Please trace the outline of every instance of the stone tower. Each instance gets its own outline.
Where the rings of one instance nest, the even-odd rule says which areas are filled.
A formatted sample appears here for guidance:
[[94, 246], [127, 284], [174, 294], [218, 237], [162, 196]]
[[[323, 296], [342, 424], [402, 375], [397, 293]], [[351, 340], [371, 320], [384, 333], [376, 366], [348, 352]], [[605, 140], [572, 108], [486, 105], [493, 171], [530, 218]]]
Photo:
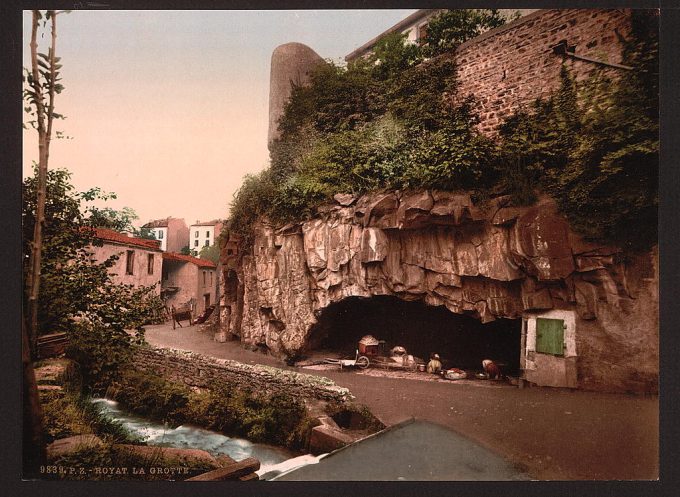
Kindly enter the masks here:
[[292, 85], [303, 85], [309, 82], [311, 72], [315, 66], [325, 61], [313, 50], [302, 43], [289, 43], [279, 46], [273, 51], [271, 61], [270, 86], [268, 145], [279, 136], [278, 127], [278, 122], [283, 114], [285, 105], [291, 94]]

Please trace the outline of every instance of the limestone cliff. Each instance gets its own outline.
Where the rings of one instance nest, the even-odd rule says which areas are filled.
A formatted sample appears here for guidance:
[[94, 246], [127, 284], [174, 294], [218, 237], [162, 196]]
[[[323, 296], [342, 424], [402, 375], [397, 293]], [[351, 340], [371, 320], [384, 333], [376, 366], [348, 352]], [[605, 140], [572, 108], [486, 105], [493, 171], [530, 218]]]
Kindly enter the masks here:
[[574, 234], [548, 197], [531, 207], [506, 207], [508, 199], [500, 196], [479, 207], [473, 204], [468, 194], [431, 191], [412, 193], [389, 192], [362, 196], [336, 195], [334, 204], [322, 207], [315, 219], [276, 230], [264, 223], [257, 226], [253, 252], [244, 255], [237, 271], [240, 291], [227, 296], [225, 303], [230, 311], [229, 330], [246, 344], [264, 346], [278, 356], [294, 356], [304, 350], [311, 329], [323, 309], [346, 298], [386, 295], [446, 308], [488, 322], [498, 318], [520, 319], [525, 313], [557, 309], [575, 310], [578, 321], [576, 341], [579, 387], [615, 390], [653, 390], [658, 374], [658, 308], [656, 252], [626, 258], [617, 248], [587, 243]]

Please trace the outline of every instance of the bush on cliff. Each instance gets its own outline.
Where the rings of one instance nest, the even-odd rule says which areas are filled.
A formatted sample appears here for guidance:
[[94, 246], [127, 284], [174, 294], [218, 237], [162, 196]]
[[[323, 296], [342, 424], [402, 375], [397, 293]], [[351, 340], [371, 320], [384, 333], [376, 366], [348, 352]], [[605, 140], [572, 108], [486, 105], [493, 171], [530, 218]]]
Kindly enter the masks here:
[[433, 30], [428, 31], [425, 47], [407, 43], [403, 34], [392, 33], [378, 41], [370, 58], [355, 60], [345, 68], [330, 63], [321, 65], [312, 73], [310, 85], [294, 87], [279, 124], [280, 138], [271, 145], [271, 167], [256, 176], [248, 176], [231, 204], [229, 224], [234, 232], [240, 234], [247, 247], [252, 241], [252, 228], [257, 218], [266, 217], [278, 224], [305, 219], [313, 215], [315, 207], [341, 192], [359, 194], [373, 190], [422, 188], [457, 189], [485, 188], [493, 182], [493, 144], [474, 129], [475, 119], [469, 100], [453, 106], [449, 97], [455, 94], [455, 67], [451, 57], [438, 57], [424, 62], [425, 57], [452, 50], [457, 45], [487, 29], [503, 24], [507, 20], [497, 10], [470, 9], [445, 12], [432, 19]]
[[454, 107], [446, 96], [455, 93], [455, 66], [450, 58], [438, 58], [415, 65], [409, 62], [399, 66], [388, 52], [404, 48], [404, 40], [387, 44], [381, 56], [394, 64], [391, 70], [362, 61], [352, 64], [346, 69], [331, 65], [323, 65], [313, 73], [311, 87], [295, 87], [280, 123], [281, 136], [271, 146], [271, 166], [256, 176], [248, 176], [232, 202], [229, 223], [231, 229], [242, 236], [247, 245], [251, 239], [253, 223], [263, 215], [278, 224], [311, 217], [315, 207], [340, 192], [359, 194], [378, 189], [430, 188], [451, 189], [477, 188], [492, 183], [493, 143], [474, 130], [476, 121], [469, 100]]

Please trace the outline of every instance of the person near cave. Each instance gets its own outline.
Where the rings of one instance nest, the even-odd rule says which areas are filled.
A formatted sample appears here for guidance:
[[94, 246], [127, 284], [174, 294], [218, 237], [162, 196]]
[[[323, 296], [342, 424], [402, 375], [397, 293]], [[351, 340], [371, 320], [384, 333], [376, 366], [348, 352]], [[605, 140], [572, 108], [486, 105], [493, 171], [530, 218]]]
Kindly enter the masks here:
[[502, 379], [504, 376], [501, 371], [498, 365], [493, 361], [489, 359], [482, 360], [483, 369], [490, 379]]
[[427, 366], [427, 372], [433, 374], [437, 374], [441, 371], [442, 365], [440, 360], [440, 356], [436, 353], [432, 354], [429, 362]]

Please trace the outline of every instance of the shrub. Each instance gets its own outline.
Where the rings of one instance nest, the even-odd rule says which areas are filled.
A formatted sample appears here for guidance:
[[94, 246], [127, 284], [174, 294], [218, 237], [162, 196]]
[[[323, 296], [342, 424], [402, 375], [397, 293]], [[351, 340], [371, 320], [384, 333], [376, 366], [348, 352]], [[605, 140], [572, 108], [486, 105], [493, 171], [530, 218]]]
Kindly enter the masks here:
[[[658, 157], [658, 38], [657, 15], [652, 11], [633, 11], [632, 36], [624, 42], [624, 62], [636, 68], [611, 81], [601, 74], [579, 85], [563, 67], [561, 86], [551, 97], [519, 111], [503, 123], [497, 143], [478, 134], [473, 99], [453, 104], [456, 86], [454, 61], [447, 53], [425, 61], [405, 44], [399, 34], [380, 41], [374, 57], [356, 62], [345, 69], [330, 64], [318, 68], [309, 87], [296, 87], [280, 122], [281, 138], [272, 145], [271, 168], [245, 180], [233, 203], [228, 224], [245, 239], [244, 250], [252, 243], [252, 225], [264, 215], [276, 224], [303, 220], [315, 214], [316, 207], [338, 193], [361, 193], [385, 189], [413, 189], [472, 190], [477, 199], [500, 193], [509, 193], [515, 206], [533, 203], [539, 189], [554, 197], [574, 228], [590, 239], [611, 242], [632, 248], [647, 246], [656, 240]], [[444, 53], [469, 38], [506, 21], [494, 10], [450, 11], [430, 21], [424, 55]]]
[[657, 70], [656, 16], [648, 12], [635, 12], [633, 16], [633, 36], [625, 42], [625, 62], [636, 67], [615, 80], [599, 74], [580, 85], [576, 84], [566, 68], [562, 68], [562, 85], [552, 98], [536, 103], [531, 111], [522, 111], [506, 121], [501, 129], [500, 176], [517, 204], [533, 200], [530, 185], [538, 186], [553, 196], [573, 227], [588, 239], [615, 243], [632, 250], [648, 247], [657, 240], [658, 175], [658, 94], [654, 92]]
[[131, 411], [151, 419], [176, 425], [184, 423], [187, 419], [187, 413], [185, 409], [188, 405], [191, 393], [189, 389], [183, 386], [169, 382], [159, 377], [142, 372], [128, 370], [121, 373], [118, 379], [110, 383], [106, 392], [107, 396], [117, 401]]
[[221, 385], [207, 392], [192, 395], [187, 411], [196, 424], [231, 435], [242, 436], [254, 442], [265, 442], [287, 447], [294, 450], [304, 449], [308, 432], [311, 422], [302, 403], [291, 396], [282, 394], [270, 395], [257, 394], [251, 391], [237, 390]]
[[[423, 40], [424, 44], [424, 51], [428, 56], [432, 56], [451, 51], [461, 44], [487, 30], [503, 25], [507, 21], [506, 17], [496, 9], [457, 9], [446, 11], [432, 18], [428, 23], [426, 35]], [[513, 20], [520, 16], [517, 12], [509, 18]]]
[[295, 87], [280, 123], [281, 137], [271, 146], [271, 167], [258, 175], [246, 177], [231, 206], [229, 228], [242, 236], [246, 249], [252, 242], [252, 227], [258, 218], [265, 217], [277, 224], [303, 220], [314, 215], [316, 206], [331, 199], [335, 193], [360, 193], [387, 188], [430, 188], [459, 189], [477, 187], [490, 181], [493, 170], [490, 166], [493, 148], [474, 128], [475, 120], [471, 111], [471, 102], [467, 101], [453, 109], [447, 95], [455, 92], [455, 66], [451, 58], [438, 58], [419, 64], [413, 46], [406, 46], [400, 34], [382, 40], [373, 60], [357, 62], [344, 69], [331, 64], [319, 67], [313, 74], [310, 87]]
[[127, 371], [108, 390], [107, 395], [117, 401], [124, 407], [134, 413], [176, 426], [187, 422], [233, 436], [242, 436], [254, 442], [265, 442], [287, 447], [294, 450], [304, 448], [310, 423], [304, 404], [291, 396], [282, 394], [270, 395], [232, 388], [228, 385], [216, 385], [210, 390], [194, 392], [185, 387], [171, 383], [164, 379], [143, 372]]

